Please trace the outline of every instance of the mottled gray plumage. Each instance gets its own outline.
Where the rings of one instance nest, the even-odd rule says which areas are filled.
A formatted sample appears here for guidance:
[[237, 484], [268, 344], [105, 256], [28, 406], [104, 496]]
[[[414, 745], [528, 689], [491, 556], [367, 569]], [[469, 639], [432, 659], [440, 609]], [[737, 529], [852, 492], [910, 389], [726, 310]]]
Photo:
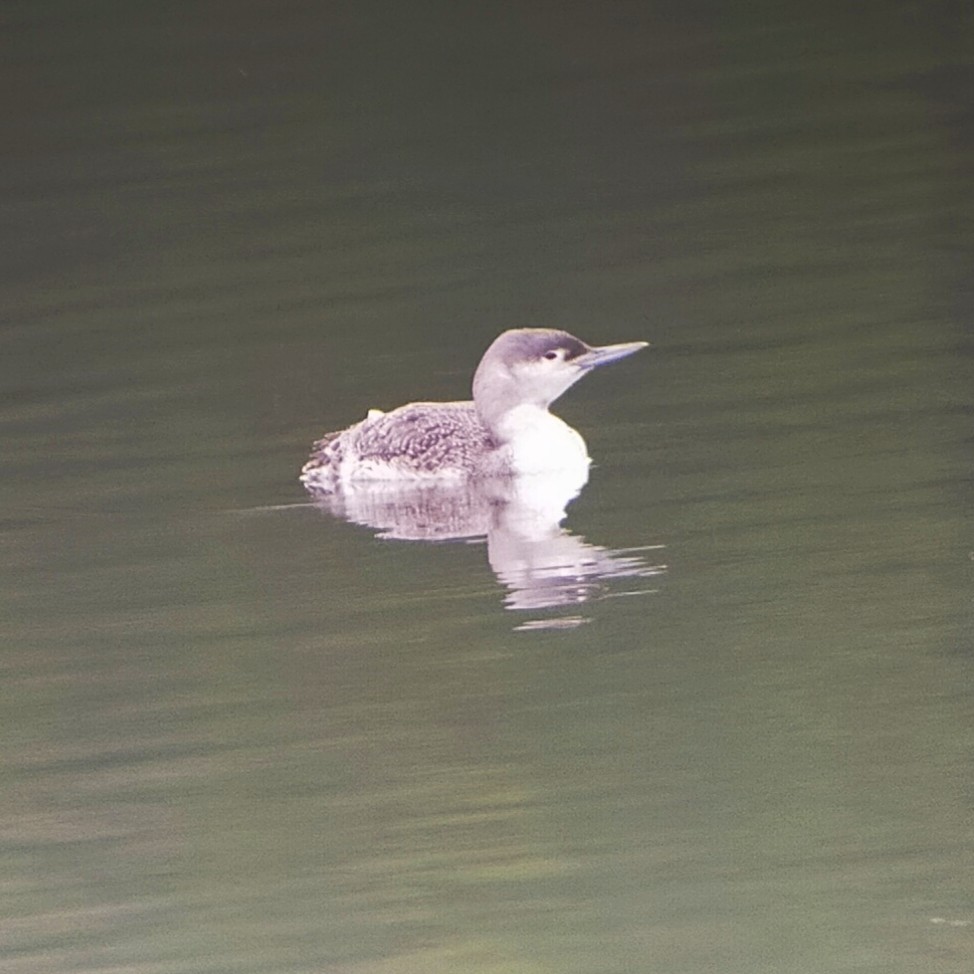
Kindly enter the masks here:
[[484, 354], [473, 379], [473, 401], [437, 403], [412, 403], [386, 413], [371, 411], [366, 419], [342, 431], [331, 433], [316, 442], [300, 477], [310, 491], [330, 493], [346, 482], [375, 480], [396, 481], [467, 478], [536, 471], [589, 461], [581, 436], [547, 411], [550, 403], [592, 368], [620, 359], [646, 346], [641, 342], [593, 348], [566, 332], [550, 329], [519, 329], [502, 333]]
[[400, 467], [405, 475], [442, 472], [454, 468], [460, 475], [474, 472], [485, 454], [497, 447], [479, 418], [473, 401], [444, 403], [411, 403], [386, 413], [377, 412], [346, 430], [328, 434], [315, 444], [310, 459], [303, 469], [305, 474], [324, 466], [336, 470], [348, 459], [352, 459], [367, 473], [373, 465], [385, 465], [394, 470]]

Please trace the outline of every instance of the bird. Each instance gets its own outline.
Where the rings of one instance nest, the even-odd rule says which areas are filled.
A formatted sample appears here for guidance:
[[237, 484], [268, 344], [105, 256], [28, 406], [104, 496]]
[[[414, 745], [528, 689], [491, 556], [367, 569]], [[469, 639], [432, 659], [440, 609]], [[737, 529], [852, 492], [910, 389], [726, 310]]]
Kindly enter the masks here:
[[519, 476], [563, 471], [586, 472], [591, 461], [580, 433], [549, 411], [549, 406], [576, 382], [596, 368], [623, 359], [648, 346], [645, 340], [593, 347], [565, 331], [548, 328], [520, 328], [505, 331], [496, 338], [483, 355], [473, 377], [471, 401], [409, 403], [388, 412], [371, 409], [365, 419], [343, 430], [328, 433], [316, 442], [299, 478], [311, 494], [332, 494], [347, 488], [372, 482], [400, 484], [459, 484], [485, 478]]

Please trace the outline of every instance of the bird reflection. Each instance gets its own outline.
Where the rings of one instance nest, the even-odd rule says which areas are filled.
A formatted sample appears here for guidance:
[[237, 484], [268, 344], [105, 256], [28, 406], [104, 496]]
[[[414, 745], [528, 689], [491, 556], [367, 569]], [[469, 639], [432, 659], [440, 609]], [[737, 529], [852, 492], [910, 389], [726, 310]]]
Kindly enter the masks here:
[[[610, 591], [609, 580], [628, 578], [648, 579], [660, 575], [666, 566], [648, 563], [645, 553], [659, 550], [662, 546], [615, 550], [588, 542], [562, 527], [568, 505], [579, 493], [588, 475], [553, 473], [479, 480], [461, 484], [392, 484], [385, 482], [350, 485], [337, 492], [316, 497], [315, 505], [352, 523], [370, 527], [383, 539], [437, 542], [486, 539], [489, 565], [507, 592], [504, 602], [509, 610], [528, 611], [580, 605], [617, 593]], [[528, 621], [518, 629], [566, 628], [586, 622], [583, 616]]]

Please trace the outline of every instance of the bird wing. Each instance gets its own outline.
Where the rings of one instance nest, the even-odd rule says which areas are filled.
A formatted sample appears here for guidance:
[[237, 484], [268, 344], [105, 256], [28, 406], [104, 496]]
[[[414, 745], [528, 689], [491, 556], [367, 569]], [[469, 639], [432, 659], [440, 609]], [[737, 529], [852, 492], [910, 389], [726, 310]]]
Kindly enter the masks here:
[[450, 466], [468, 468], [495, 446], [488, 432], [481, 422], [471, 401], [450, 403], [413, 403], [365, 420], [355, 428], [355, 452], [360, 459], [391, 463], [402, 462], [415, 468], [433, 471]]

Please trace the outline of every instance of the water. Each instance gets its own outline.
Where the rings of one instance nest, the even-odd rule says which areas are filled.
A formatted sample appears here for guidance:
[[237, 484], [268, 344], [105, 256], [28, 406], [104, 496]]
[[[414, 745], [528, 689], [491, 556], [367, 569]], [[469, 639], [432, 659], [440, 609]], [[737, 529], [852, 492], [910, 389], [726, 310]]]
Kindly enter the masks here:
[[[969, 972], [972, 959], [971, 765], [970, 228], [970, 16], [958, 7], [835, 9], [521, 5], [511, 8], [211, 4], [175, 15], [107, 3], [4, 6], [3, 308], [0, 421], [3, 428], [0, 959], [9, 972], [556, 972]], [[597, 467], [566, 521], [574, 539], [667, 566], [651, 578], [603, 579], [585, 603], [515, 612], [482, 544], [390, 541], [308, 505], [295, 477], [313, 437], [409, 399], [462, 397], [481, 350], [508, 325], [561, 326], [593, 343], [649, 339], [654, 348], [571, 389], [557, 411], [585, 434]]]

